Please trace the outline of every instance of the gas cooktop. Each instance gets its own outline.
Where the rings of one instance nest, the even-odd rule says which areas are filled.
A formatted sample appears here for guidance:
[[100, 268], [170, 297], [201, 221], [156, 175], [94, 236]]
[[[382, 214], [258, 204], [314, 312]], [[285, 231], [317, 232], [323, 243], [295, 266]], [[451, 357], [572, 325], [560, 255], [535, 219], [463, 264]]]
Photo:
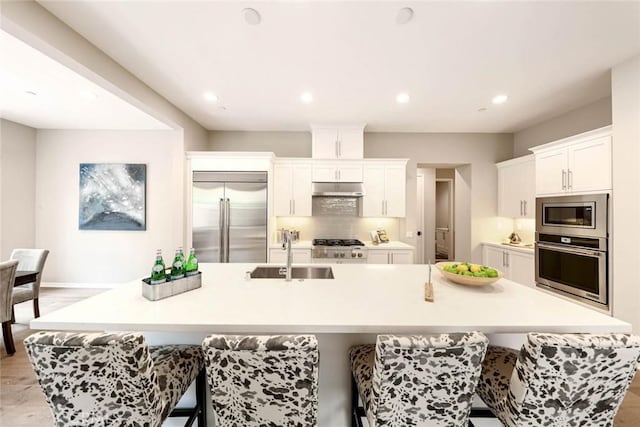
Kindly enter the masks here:
[[355, 239], [313, 239], [312, 243], [314, 247], [315, 246], [324, 246], [339, 247], [360, 246], [364, 246], [364, 243], [362, 241]]

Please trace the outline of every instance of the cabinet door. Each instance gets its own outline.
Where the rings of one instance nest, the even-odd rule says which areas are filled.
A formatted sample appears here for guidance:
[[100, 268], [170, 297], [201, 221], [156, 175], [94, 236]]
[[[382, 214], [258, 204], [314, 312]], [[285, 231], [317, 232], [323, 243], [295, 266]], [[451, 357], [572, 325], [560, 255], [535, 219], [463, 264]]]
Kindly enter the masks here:
[[515, 282], [532, 287], [535, 287], [535, 279], [534, 256], [533, 254], [529, 254], [513, 251], [507, 251], [508, 255], [508, 262], [510, 275], [509, 279]]
[[363, 180], [365, 191], [365, 195], [363, 198], [363, 216], [367, 217], [379, 217], [384, 216], [385, 188], [385, 167], [382, 165], [366, 165], [364, 168], [364, 175]]
[[338, 182], [338, 176], [336, 168], [334, 164], [326, 164], [323, 162], [320, 164], [314, 164], [312, 170], [312, 182]]
[[311, 165], [296, 165], [293, 167], [292, 178], [292, 201], [293, 199], [292, 208], [293, 214], [296, 216], [312, 216], [312, 210], [311, 179]]
[[[567, 171], [568, 167], [567, 152], [567, 148], [556, 150], [536, 155], [535, 163], [536, 195], [543, 195], [563, 193], [567, 190], [562, 185], [566, 187]], [[563, 181], [563, 170], [565, 175]]]
[[523, 206], [523, 197], [522, 186], [525, 180], [521, 169], [521, 164], [515, 165], [503, 166], [498, 169], [498, 215], [504, 217], [518, 217], [522, 216], [524, 211]]
[[354, 163], [349, 163], [345, 164], [340, 164], [335, 166], [338, 171], [338, 180], [341, 182], [363, 182], [363, 168], [362, 164]]
[[413, 251], [409, 250], [391, 250], [390, 253], [390, 264], [413, 264]]
[[274, 214], [277, 216], [287, 216], [292, 215], [292, 165], [275, 164], [274, 169]]
[[508, 278], [508, 272], [507, 272], [504, 264], [505, 258], [505, 250], [491, 246], [485, 245], [483, 248], [483, 265], [498, 269], [498, 270], [502, 271], [505, 277]]
[[[386, 216], [393, 217], [406, 217], [406, 172], [405, 167], [390, 166], [385, 168], [385, 198], [386, 202], [385, 206], [386, 212]], [[366, 186], [364, 191], [367, 191]]]
[[340, 128], [339, 131], [338, 158], [345, 159], [363, 159], [363, 128]]
[[607, 136], [579, 144], [569, 147], [569, 168], [568, 187], [569, 191], [577, 192], [607, 190], [611, 189], [611, 137]]
[[314, 158], [337, 159], [338, 150], [338, 132], [336, 128], [316, 128], [312, 130], [312, 157]]
[[367, 250], [367, 264], [389, 264], [389, 251], [385, 250]]
[[523, 201], [523, 216], [529, 218], [535, 218], [535, 207], [536, 185], [536, 174], [535, 159], [532, 160], [521, 165], [520, 175], [521, 179], [517, 182], [521, 187], [520, 196]]

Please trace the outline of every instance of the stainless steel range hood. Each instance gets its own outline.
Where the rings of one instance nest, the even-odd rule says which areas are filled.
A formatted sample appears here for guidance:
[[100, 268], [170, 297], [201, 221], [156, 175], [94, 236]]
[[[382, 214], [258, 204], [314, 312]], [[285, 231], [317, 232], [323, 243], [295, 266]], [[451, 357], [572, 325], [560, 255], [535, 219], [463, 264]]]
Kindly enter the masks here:
[[357, 182], [312, 182], [312, 196], [321, 196], [344, 197], [361, 197], [365, 195], [363, 183]]

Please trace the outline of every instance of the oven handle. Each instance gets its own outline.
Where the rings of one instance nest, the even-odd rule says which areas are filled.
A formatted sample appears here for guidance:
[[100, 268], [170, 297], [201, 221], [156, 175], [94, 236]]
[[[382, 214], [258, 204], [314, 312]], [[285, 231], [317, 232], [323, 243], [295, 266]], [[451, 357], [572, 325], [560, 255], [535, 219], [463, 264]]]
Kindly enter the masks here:
[[604, 251], [600, 251], [581, 249], [568, 248], [564, 246], [554, 245], [542, 243], [537, 243], [538, 248], [553, 250], [566, 253], [573, 254], [588, 256], [593, 257], [602, 257], [605, 253]]

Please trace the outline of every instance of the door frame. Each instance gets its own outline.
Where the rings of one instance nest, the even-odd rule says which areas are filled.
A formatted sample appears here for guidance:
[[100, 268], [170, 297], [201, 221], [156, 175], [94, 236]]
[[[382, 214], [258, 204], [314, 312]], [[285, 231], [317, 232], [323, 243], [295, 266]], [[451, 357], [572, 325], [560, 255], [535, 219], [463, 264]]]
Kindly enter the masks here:
[[455, 211], [454, 213], [455, 205], [455, 187], [453, 178], [436, 178], [436, 183], [441, 182], [447, 183], [448, 191], [449, 205], [448, 210], [449, 222], [449, 241], [448, 256], [448, 260], [455, 260]]

